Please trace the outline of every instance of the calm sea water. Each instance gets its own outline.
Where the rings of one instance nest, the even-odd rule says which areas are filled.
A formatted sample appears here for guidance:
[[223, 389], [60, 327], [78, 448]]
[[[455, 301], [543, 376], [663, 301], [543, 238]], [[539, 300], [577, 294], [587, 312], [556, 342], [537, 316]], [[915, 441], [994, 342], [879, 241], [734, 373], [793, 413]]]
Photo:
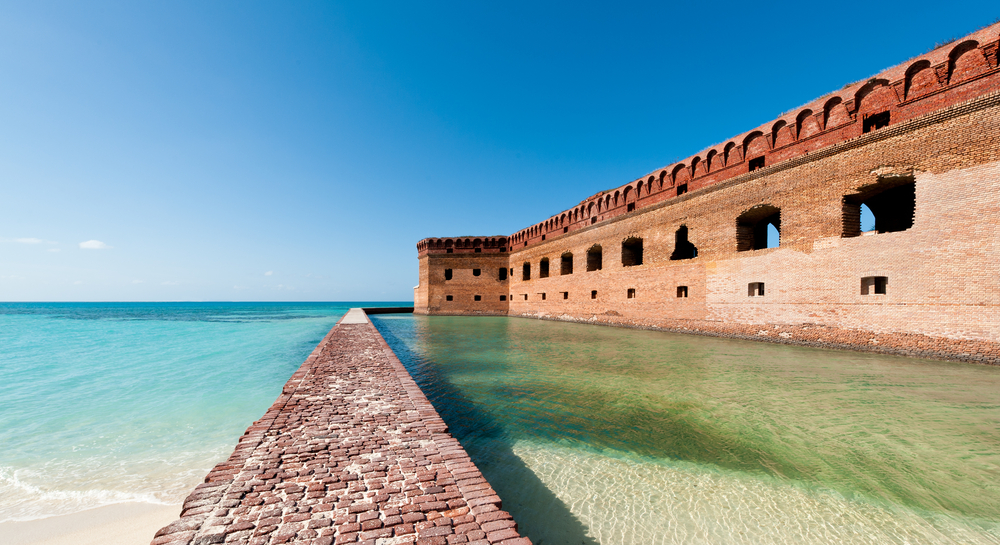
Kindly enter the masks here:
[[125, 501], [179, 503], [213, 466], [227, 457], [246, 428], [267, 410], [289, 377], [350, 306], [387, 306], [401, 303], [199, 303], [89, 304], [0, 304], [0, 521], [35, 519]]
[[497, 317], [431, 317], [383, 315], [372, 319], [467, 450], [535, 545], [665, 543], [1000, 543], [1000, 368], [575, 324]]

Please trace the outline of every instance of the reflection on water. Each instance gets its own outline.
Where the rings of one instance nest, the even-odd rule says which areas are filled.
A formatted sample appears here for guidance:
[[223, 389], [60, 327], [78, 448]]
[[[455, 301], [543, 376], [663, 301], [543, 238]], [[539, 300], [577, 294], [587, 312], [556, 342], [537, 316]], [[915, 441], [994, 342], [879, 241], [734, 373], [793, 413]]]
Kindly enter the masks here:
[[497, 490], [527, 536], [537, 543], [792, 543], [892, 543], [921, 542], [1000, 543], [1000, 368], [583, 325], [497, 317], [379, 316], [374, 321], [455, 434]]

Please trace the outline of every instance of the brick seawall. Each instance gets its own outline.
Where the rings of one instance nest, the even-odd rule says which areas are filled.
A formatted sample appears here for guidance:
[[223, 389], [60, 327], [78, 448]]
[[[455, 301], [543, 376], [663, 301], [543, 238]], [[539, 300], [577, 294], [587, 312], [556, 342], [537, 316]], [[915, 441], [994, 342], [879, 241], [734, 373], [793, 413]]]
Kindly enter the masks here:
[[512, 516], [501, 509], [501, 501], [373, 325], [361, 309], [352, 309], [328, 334], [288, 382], [267, 413], [244, 433], [230, 458], [216, 466], [184, 502], [179, 520], [158, 531], [152, 545], [200, 545], [216, 543], [278, 544], [303, 543], [322, 545], [359, 542], [381, 545], [409, 543], [445, 545], [454, 543], [528, 545], [531, 541], [519, 535]]

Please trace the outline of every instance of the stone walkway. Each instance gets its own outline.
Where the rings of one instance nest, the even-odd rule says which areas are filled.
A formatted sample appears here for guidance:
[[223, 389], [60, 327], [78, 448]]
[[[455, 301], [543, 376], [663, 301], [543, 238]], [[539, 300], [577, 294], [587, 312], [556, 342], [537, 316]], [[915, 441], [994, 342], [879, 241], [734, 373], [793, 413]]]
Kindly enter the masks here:
[[528, 545], [531, 541], [519, 535], [511, 515], [501, 509], [500, 500], [360, 308], [351, 310], [331, 331], [285, 386], [284, 390], [266, 414], [246, 431], [228, 460], [216, 466], [186, 500], [179, 520], [157, 532], [152, 545], [230, 543], [264, 544], [307, 543], [320, 545], [361, 542], [376, 545], [406, 543], [445, 545], [454, 543]]

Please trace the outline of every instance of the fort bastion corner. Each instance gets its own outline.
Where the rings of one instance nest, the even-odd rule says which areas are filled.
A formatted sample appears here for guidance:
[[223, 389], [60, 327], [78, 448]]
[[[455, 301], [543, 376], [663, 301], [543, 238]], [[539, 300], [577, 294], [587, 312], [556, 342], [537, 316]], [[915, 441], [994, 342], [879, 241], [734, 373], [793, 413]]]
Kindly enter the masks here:
[[[1000, 96], [1000, 22], [816, 100], [759, 127], [613, 189], [595, 194], [568, 210], [509, 235], [427, 238], [418, 242], [419, 284], [415, 289], [415, 313], [434, 315], [507, 315], [626, 326], [993, 363], [1000, 363]], [[861, 232], [862, 209], [875, 216], [874, 229]]]

